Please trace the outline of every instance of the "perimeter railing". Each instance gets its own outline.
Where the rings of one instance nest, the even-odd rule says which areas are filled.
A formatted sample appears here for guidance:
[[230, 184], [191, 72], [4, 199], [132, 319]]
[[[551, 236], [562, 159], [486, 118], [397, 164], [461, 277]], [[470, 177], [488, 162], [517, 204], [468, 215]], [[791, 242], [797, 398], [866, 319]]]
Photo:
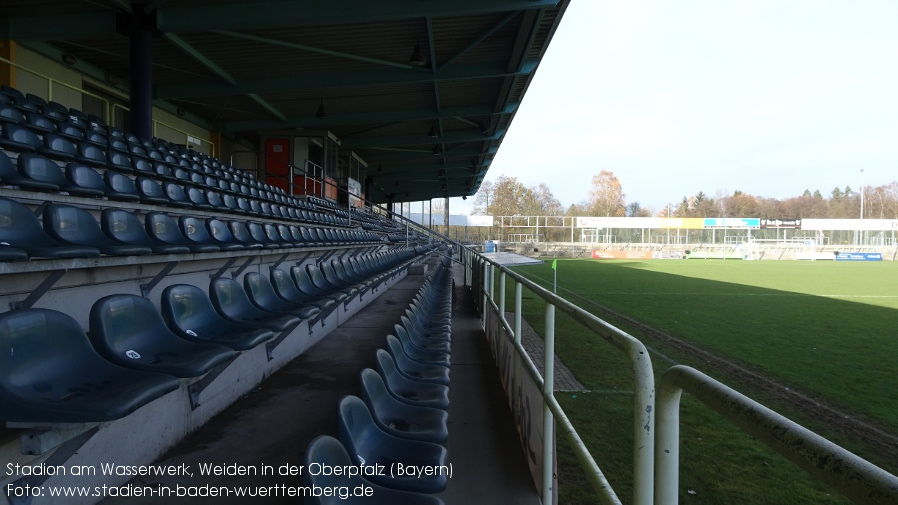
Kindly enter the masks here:
[[[639, 340], [519, 274], [472, 250], [456, 244], [465, 268], [465, 284], [470, 286], [478, 300], [485, 331], [495, 319], [501, 329], [498, 333], [515, 351], [515, 359], [538, 386], [543, 398], [542, 504], [552, 504], [557, 491], [553, 467], [555, 424], [569, 442], [591, 485], [603, 504], [618, 504], [620, 500], [554, 396], [555, 313], [559, 310], [628, 357], [633, 371], [634, 391], [632, 428], [634, 493], [632, 503], [636, 505], [671, 505], [679, 502], [679, 400], [683, 390], [744, 431], [780, 453], [806, 471], [856, 503], [873, 505], [898, 503], [898, 478], [882, 469], [690, 367], [674, 366], [661, 377], [656, 408], [655, 379], [649, 353]], [[545, 361], [542, 374], [522, 345], [522, 293], [524, 288], [546, 303], [543, 341]], [[511, 325], [505, 318], [506, 283], [509, 278], [514, 282], [514, 318]]]

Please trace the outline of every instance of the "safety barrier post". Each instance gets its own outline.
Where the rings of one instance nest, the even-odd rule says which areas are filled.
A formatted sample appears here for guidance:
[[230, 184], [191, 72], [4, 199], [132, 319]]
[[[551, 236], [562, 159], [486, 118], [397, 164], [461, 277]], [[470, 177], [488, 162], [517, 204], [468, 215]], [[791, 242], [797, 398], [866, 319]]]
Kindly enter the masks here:
[[550, 398], [554, 399], [554, 361], [555, 333], [555, 307], [551, 302], [547, 302], [545, 316], [545, 347], [543, 383], [543, 395], [546, 400], [543, 407], [543, 492], [542, 501], [543, 505], [553, 505], [554, 473], [554, 443], [555, 439], [553, 415], [548, 400]]
[[855, 503], [866, 505], [882, 505], [898, 503], [898, 478], [858, 456], [691, 367], [679, 365], [671, 368], [661, 378], [657, 400], [656, 433], [656, 462], [655, 505], [674, 505], [678, 503], [679, 425], [679, 403], [682, 391], [688, 392], [691, 396], [716, 412], [743, 431], [776, 451], [812, 475], [830, 486]]

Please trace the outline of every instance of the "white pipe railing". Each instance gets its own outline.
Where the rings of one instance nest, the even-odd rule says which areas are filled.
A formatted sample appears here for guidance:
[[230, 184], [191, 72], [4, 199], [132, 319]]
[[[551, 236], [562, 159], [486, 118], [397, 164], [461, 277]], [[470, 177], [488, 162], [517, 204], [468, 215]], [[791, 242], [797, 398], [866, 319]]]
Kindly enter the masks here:
[[[543, 449], [542, 504], [552, 504], [554, 480], [553, 455], [554, 440], [553, 425], [566, 437], [588, 480], [603, 504], [617, 504], [621, 502], [554, 396], [553, 385], [555, 311], [559, 310], [629, 356], [634, 376], [635, 387], [633, 428], [634, 432], [633, 503], [639, 505], [674, 505], [679, 501], [679, 401], [682, 391], [687, 392], [741, 429], [856, 503], [874, 505], [898, 503], [898, 481], [897, 477], [713, 379], [689, 367], [676, 366], [668, 370], [660, 381], [656, 409], [654, 375], [649, 355], [643, 344], [633, 337], [522, 276], [467, 248], [460, 248], [466, 278], [476, 296], [481, 297], [478, 304], [485, 326], [490, 309], [496, 314], [501, 329], [499, 333], [515, 350], [513, 379], [514, 389], [519, 389], [518, 363], [528, 373], [542, 393], [545, 404], [543, 415], [544, 431]], [[546, 302], [544, 345], [545, 356], [544, 373], [540, 372], [522, 345], [522, 292], [524, 287]], [[515, 284], [513, 328], [505, 318], [505, 289], [507, 276], [511, 276]], [[495, 269], [499, 271], [498, 295], [493, 289]]]

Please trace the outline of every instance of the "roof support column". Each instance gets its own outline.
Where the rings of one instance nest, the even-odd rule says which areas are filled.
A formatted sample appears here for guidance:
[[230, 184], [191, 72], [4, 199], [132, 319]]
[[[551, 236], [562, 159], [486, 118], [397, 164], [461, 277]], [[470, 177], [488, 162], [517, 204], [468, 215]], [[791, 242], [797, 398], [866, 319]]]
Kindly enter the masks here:
[[130, 121], [131, 133], [143, 140], [147, 140], [153, 137], [152, 118], [152, 98], [153, 88], [152, 67], [153, 63], [152, 52], [152, 42], [157, 30], [156, 25], [156, 11], [145, 12], [143, 4], [133, 4], [133, 12], [120, 14], [117, 20], [120, 32], [129, 38], [130, 90]]
[[[152, 31], [146, 28], [135, 26], [130, 35], [130, 109], [131, 130], [133, 134], [142, 140], [149, 140], [152, 136]], [[135, 12], [135, 18], [141, 15]]]

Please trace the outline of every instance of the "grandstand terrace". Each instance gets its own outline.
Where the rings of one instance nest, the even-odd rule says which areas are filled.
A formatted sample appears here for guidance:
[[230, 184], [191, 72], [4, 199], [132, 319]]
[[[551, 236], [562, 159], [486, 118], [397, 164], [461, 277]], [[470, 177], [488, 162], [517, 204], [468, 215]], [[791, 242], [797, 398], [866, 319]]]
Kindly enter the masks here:
[[[154, 502], [176, 498], [225, 503], [292, 502], [305, 495], [304, 503], [558, 503], [555, 444], [572, 444], [593, 492], [605, 503], [621, 503], [555, 399], [554, 313], [560, 309], [633, 360], [633, 495], [622, 499], [637, 504], [677, 502], [676, 399], [679, 391], [706, 387], [712, 380], [691, 369], [675, 369], [661, 387], [665, 432], [655, 441], [655, 387], [651, 360], [641, 342], [449, 237], [394, 213], [394, 204], [476, 194], [568, 5], [568, 0], [333, 1], [316, 2], [196, 0], [130, 1], [13, 0], [0, 4], [0, 358], [0, 497], [10, 504]], [[838, 447], [798, 431], [796, 443], [780, 443], [784, 453], [809, 440], [809, 459], [835, 454], [845, 465], [818, 474], [837, 490], [864, 503], [886, 503], [898, 494], [896, 478]], [[541, 368], [522, 347], [521, 290], [547, 302]], [[766, 411], [758, 437], [786, 422]], [[506, 300], [506, 279], [516, 298]]]

